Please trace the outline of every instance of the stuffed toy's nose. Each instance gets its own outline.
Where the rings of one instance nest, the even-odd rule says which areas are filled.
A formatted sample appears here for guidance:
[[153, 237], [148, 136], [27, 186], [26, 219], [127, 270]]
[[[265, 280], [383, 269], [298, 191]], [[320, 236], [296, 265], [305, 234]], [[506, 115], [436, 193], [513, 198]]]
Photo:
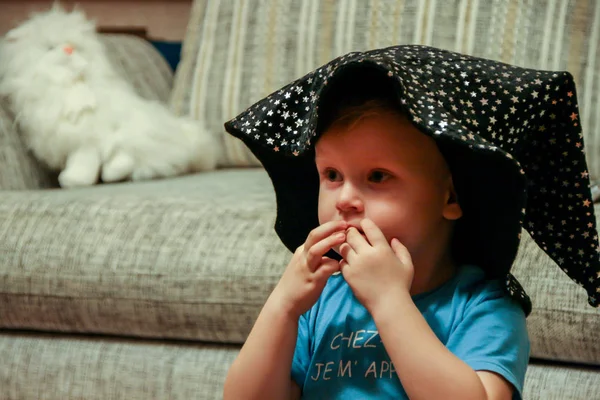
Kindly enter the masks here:
[[75, 48], [71, 45], [65, 45], [63, 48], [63, 50], [66, 54], [71, 55], [73, 53], [74, 49]]

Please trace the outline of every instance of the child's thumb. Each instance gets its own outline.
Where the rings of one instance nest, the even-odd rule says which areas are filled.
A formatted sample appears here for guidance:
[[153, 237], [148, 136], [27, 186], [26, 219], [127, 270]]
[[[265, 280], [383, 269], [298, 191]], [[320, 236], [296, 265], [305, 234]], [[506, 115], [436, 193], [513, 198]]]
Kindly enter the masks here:
[[318, 268], [317, 271], [319, 278], [326, 279], [334, 273], [340, 270], [339, 265], [337, 261], [327, 257], [322, 257], [321, 264]]
[[395, 254], [400, 260], [403, 264], [412, 264], [412, 260], [410, 254], [408, 250], [398, 239], [394, 238], [393, 238], [391, 242], [391, 247]]

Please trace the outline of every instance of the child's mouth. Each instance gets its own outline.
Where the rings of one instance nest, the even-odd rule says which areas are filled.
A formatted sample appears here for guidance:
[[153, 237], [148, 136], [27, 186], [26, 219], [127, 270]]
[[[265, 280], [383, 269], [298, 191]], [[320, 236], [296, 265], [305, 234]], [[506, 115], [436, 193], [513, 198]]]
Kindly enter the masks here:
[[[364, 232], [363, 231], [358, 229], [359, 228], [353, 228], [356, 229], [361, 236], [368, 242], [368, 240]], [[342, 244], [334, 246], [332, 249], [337, 253], [341, 255], [340, 251], [340, 247], [343, 243]], [[346, 233], [347, 235], [350, 228], [346, 230]]]

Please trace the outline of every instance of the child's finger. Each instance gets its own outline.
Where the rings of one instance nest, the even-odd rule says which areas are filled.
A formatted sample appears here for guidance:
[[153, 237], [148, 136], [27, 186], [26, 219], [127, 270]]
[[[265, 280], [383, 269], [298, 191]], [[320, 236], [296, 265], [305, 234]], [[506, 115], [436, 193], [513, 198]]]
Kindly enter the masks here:
[[345, 278], [346, 277], [345, 273], [346, 269], [349, 265], [347, 261], [345, 260], [341, 260], [339, 263], [339, 270], [342, 274]]
[[343, 243], [340, 247], [340, 254], [345, 261], [350, 263], [353, 257], [356, 253], [353, 249], [350, 244], [346, 243]]
[[393, 238], [390, 244], [392, 249], [397, 257], [398, 257], [403, 264], [408, 265], [412, 264], [412, 259], [408, 250], [398, 239], [394, 238]]
[[360, 253], [362, 247], [369, 247], [371, 246], [367, 240], [360, 233], [356, 228], [352, 227], [347, 230], [346, 235], [346, 242], [351, 246], [353, 250]]
[[360, 223], [363, 230], [370, 244], [373, 246], [384, 244], [387, 244], [387, 240], [385, 236], [378, 226], [371, 220], [365, 217]]
[[329, 221], [317, 227], [310, 232], [305, 242], [305, 248], [309, 248], [311, 247], [323, 239], [330, 236], [335, 232], [340, 231], [345, 231], [347, 227], [347, 221]]
[[305, 255], [307, 264], [310, 271], [315, 271], [317, 267], [321, 264], [321, 260], [325, 253], [327, 253], [331, 248], [340, 244], [344, 242], [346, 237], [345, 232], [339, 232], [331, 235], [323, 239], [310, 247], [305, 247]]
[[315, 273], [317, 279], [321, 280], [322, 279], [326, 279], [334, 273], [340, 270], [340, 266], [339, 262], [330, 258], [326, 257], [322, 257], [320, 266]]
[[340, 271], [345, 267], [349, 265], [347, 261], [345, 260], [341, 260], [339, 263], [339, 267]]

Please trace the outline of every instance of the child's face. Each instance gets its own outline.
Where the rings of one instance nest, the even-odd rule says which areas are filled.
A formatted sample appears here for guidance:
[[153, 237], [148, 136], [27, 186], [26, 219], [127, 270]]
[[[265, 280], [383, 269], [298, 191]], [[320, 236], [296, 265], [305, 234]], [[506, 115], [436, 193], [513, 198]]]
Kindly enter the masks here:
[[335, 124], [325, 131], [316, 144], [316, 163], [320, 178], [318, 214], [320, 224], [333, 220], [345, 220], [360, 230], [359, 221], [364, 218], [370, 218], [380, 228], [389, 242], [395, 237], [407, 247], [413, 257], [428, 250], [432, 244], [440, 242], [448, 230], [448, 221], [458, 219], [462, 214], [454, 196], [450, 172], [433, 139], [420, 132], [402, 115], [389, 111], [363, 117], [349, 126]]

